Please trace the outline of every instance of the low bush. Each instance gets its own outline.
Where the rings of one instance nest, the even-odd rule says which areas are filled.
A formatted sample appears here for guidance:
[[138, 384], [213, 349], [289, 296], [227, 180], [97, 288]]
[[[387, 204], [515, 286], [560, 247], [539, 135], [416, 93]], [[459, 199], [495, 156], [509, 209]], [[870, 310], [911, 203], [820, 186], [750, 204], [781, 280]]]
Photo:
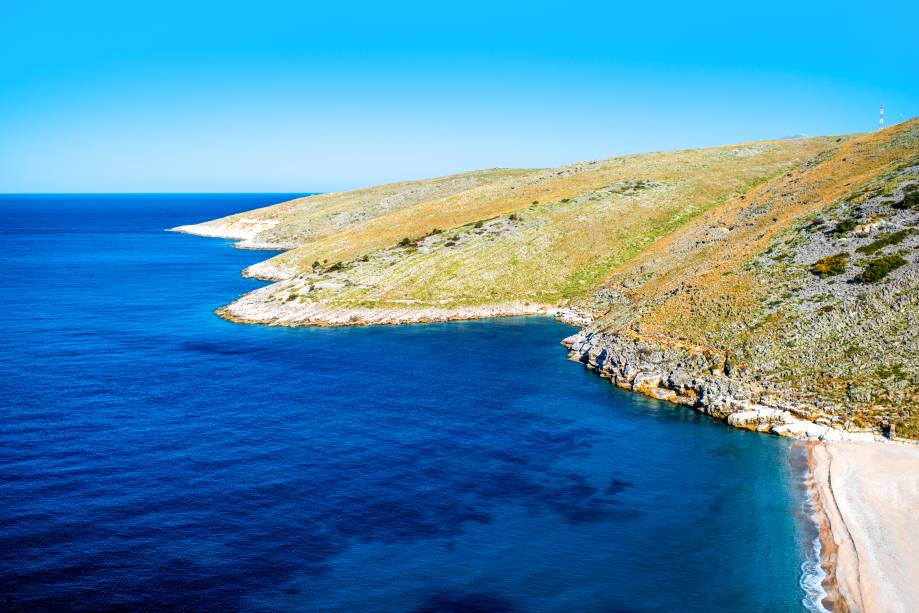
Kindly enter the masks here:
[[835, 255], [822, 258], [818, 260], [812, 265], [811, 270], [813, 273], [823, 278], [824, 277], [839, 275], [845, 273], [849, 257], [848, 253], [843, 252]]
[[406, 237], [400, 240], [397, 246], [403, 247], [407, 247], [412, 244], [412, 240]]
[[[904, 190], [906, 192], [903, 201], [893, 204], [893, 208], [900, 209], [906, 209], [919, 208], [919, 189], [912, 185]], [[914, 188], [916, 189], [909, 189]]]
[[858, 222], [856, 218], [847, 218], [836, 223], [836, 224], [832, 232], [837, 235], [843, 235], [849, 232], [855, 228]]
[[898, 254], [877, 257], [867, 262], [864, 269], [855, 279], [864, 283], [874, 283], [883, 279], [892, 271], [906, 264], [906, 260]]
[[818, 216], [813, 219], [808, 226], [808, 228], [814, 230], [818, 230], [825, 226], [826, 222], [824, 218]]
[[872, 242], [856, 249], [857, 252], [869, 255], [873, 254], [887, 246], [891, 245], [898, 244], [917, 231], [912, 228], [908, 228], [903, 230], [882, 235]]

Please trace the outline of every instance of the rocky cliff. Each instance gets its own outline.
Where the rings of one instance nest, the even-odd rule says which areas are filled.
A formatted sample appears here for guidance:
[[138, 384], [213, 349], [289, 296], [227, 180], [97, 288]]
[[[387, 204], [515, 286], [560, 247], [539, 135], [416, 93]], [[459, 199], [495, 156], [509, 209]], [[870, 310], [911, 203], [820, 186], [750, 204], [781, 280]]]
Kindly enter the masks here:
[[821, 412], [819, 407], [802, 403], [786, 396], [778, 386], [758, 381], [733, 368], [726, 355], [695, 347], [658, 346], [635, 337], [584, 330], [562, 341], [570, 351], [569, 358], [578, 361], [619, 387], [658, 399], [688, 406], [736, 427], [781, 435], [830, 441], [845, 440], [873, 440], [878, 436], [869, 429], [854, 431], [847, 429], [842, 416]]

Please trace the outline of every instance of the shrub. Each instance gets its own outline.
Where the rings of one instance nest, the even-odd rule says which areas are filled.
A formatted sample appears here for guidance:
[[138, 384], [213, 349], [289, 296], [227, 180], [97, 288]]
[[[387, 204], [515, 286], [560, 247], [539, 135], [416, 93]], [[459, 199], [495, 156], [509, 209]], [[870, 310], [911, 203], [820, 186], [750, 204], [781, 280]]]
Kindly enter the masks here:
[[531, 204], [535, 205], [539, 204], [539, 201], [537, 200], [535, 200], [531, 202], [533, 203]]
[[315, 260], [312, 264], [312, 268], [315, 269], [320, 267], [321, 265], [319, 261], [317, 260]]
[[407, 247], [412, 244], [412, 240], [406, 237], [400, 240], [397, 246], [403, 247]]
[[327, 268], [327, 272], [330, 272], [339, 271], [343, 269], [343, 265], [341, 261], [338, 261], [333, 264]]
[[564, 198], [559, 201], [562, 203], [566, 203], [570, 202], [571, 199], [569, 198]]
[[293, 293], [289, 293], [286, 299], [286, 301], [291, 301], [297, 298], [297, 294]]
[[910, 228], [882, 235], [877, 239], [871, 243], [857, 248], [856, 251], [867, 255], [871, 255], [887, 246], [897, 244], [901, 242], [909, 236], [915, 233], [915, 229], [911, 228]]
[[894, 204], [892, 208], [901, 209], [910, 209], [919, 207], [919, 189], [908, 189], [915, 187], [911, 185], [911, 186], [904, 190], [906, 193], [902, 201]]
[[451, 247], [455, 245], [456, 244], [454, 241], [450, 240], [445, 243], [445, 247]]
[[849, 218], [839, 221], [835, 226], [832, 233], [839, 235], [843, 235], [847, 233], [856, 227], [857, 223], [857, 219], [853, 218]]
[[825, 225], [826, 221], [822, 217], [818, 216], [813, 219], [809, 225], [809, 229], [817, 230], [821, 228]]
[[483, 226], [483, 222], [481, 221], [477, 221], [474, 225], [475, 228], [482, 228]]
[[835, 255], [822, 258], [816, 261], [812, 266], [811, 271], [815, 274], [823, 278], [824, 277], [839, 275], [845, 272], [849, 257], [848, 253], [843, 252]]
[[902, 380], [908, 380], [909, 378], [907, 373], [901, 364], [894, 364], [890, 366], [881, 365], [876, 368], [876, 374], [882, 379], [894, 378]]
[[515, 221], [518, 220], [518, 216], [516, 214], [512, 213], [509, 217], [508, 219], [511, 221]]
[[361, 256], [361, 258], [359, 258], [359, 261], [364, 262], [368, 262], [369, 260], [369, 256], [365, 254], [366, 255]]
[[855, 279], [864, 283], [873, 283], [881, 280], [890, 272], [906, 264], [906, 260], [898, 254], [877, 257], [867, 262], [864, 269]]

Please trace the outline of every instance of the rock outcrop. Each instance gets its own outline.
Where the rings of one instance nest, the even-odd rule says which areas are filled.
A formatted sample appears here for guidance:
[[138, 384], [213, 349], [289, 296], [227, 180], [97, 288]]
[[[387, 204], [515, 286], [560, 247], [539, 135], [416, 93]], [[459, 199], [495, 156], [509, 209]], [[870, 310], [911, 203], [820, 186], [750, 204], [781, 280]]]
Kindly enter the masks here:
[[562, 344], [569, 348], [569, 357], [608, 379], [618, 387], [647, 395], [654, 398], [684, 405], [723, 421], [734, 427], [786, 436], [827, 441], [852, 440], [875, 440], [880, 438], [870, 430], [848, 431], [841, 428], [838, 417], [823, 413], [816, 407], [799, 404], [777, 395], [777, 390], [768, 384], [754, 380], [738, 369], [732, 369], [729, 356], [697, 348], [667, 346], [636, 338], [585, 329], [563, 340]]

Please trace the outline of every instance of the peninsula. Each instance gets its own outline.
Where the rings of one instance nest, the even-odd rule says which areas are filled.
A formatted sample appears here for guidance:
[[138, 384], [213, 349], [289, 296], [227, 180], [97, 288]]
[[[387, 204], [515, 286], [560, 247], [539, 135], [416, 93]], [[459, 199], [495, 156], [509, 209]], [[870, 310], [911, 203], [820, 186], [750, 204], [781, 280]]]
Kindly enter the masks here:
[[919, 314], [919, 119], [865, 135], [783, 139], [703, 149], [626, 156], [548, 169], [496, 169], [306, 197], [212, 221], [174, 228], [178, 232], [236, 239], [241, 248], [285, 251], [247, 269], [244, 274], [273, 282], [217, 310], [230, 321], [288, 326], [389, 324], [543, 313], [556, 315], [582, 329], [564, 341], [571, 356], [621, 387], [696, 409], [737, 427], [812, 440], [812, 471], [828, 569], [827, 590], [837, 609], [908, 611], [919, 576], [916, 510], [919, 498]]

